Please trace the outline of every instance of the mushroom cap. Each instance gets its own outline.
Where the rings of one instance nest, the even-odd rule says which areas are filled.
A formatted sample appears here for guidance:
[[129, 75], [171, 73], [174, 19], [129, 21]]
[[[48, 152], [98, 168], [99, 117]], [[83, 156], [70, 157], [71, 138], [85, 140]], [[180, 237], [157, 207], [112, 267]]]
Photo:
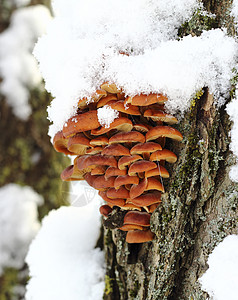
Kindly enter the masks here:
[[124, 176], [120, 176], [116, 177], [114, 184], [114, 186], [116, 189], [123, 185], [130, 184], [138, 184], [139, 182], [139, 178], [136, 176], [122, 175]]
[[113, 129], [117, 129], [118, 131], [122, 131], [127, 132], [132, 130], [133, 126], [132, 122], [127, 118], [123, 117], [118, 117], [120, 118], [117, 118], [112, 122], [108, 128], [104, 127], [96, 128], [92, 130], [91, 129], [91, 134], [94, 135], [99, 135], [104, 134], [108, 132]]
[[133, 199], [130, 199], [131, 202], [136, 205], [140, 207], [149, 206], [155, 203], [160, 203], [161, 201], [161, 192], [157, 191], [150, 193], [148, 193], [141, 195], [140, 196]]
[[102, 176], [96, 176], [98, 177], [94, 180], [93, 185], [94, 188], [100, 190], [104, 190], [109, 188], [113, 186], [114, 186], [115, 177], [110, 177], [107, 181], [104, 176], [105, 175], [100, 175]]
[[91, 139], [90, 144], [92, 146], [97, 146], [108, 145], [108, 138], [105, 136], [101, 136]]
[[152, 162], [154, 163], [151, 164], [152, 161], [143, 160], [139, 160], [131, 164], [128, 171], [129, 176], [135, 176], [137, 172], [138, 173], [143, 172], [153, 169], [157, 167], [156, 163]]
[[119, 229], [123, 231], [139, 230], [143, 230], [143, 226], [138, 225], [134, 224], [126, 224], [121, 227]]
[[158, 110], [150, 108], [144, 112], [144, 117], [146, 117], [150, 118], [154, 121], [159, 121], [167, 123], [172, 125], [178, 123], [178, 122], [177, 118], [172, 115], [168, 114], [161, 110]]
[[100, 124], [97, 117], [97, 112], [96, 110], [93, 110], [86, 112], [72, 117], [65, 123], [63, 129], [63, 133], [64, 137], [68, 137], [80, 132], [81, 132], [98, 128], [100, 125]]
[[152, 161], [156, 161], [165, 160], [170, 163], [175, 163], [177, 161], [177, 157], [172, 151], [165, 149], [161, 150], [160, 150], [152, 153], [150, 157], [151, 162]]
[[138, 142], [145, 142], [145, 137], [142, 133], [135, 131], [131, 131], [129, 132], [120, 132], [112, 136], [109, 140], [109, 144], [117, 143]]
[[89, 185], [93, 187], [93, 186], [95, 179], [99, 176], [94, 176], [89, 173], [91, 172], [89, 172], [85, 174], [84, 178], [85, 180]]
[[125, 156], [121, 157], [118, 161], [118, 168], [121, 170], [125, 170], [127, 166], [128, 166], [132, 163], [138, 160], [142, 159], [142, 157], [138, 155], [134, 155], [130, 156]]
[[142, 209], [142, 208], [135, 205], [130, 202], [127, 203], [127, 201], [125, 205], [120, 208], [123, 210], [131, 210], [129, 211], [134, 210], [136, 210], [141, 211]]
[[131, 155], [137, 154], [150, 153], [154, 152], [158, 150], [162, 150], [162, 148], [160, 144], [153, 142], [145, 142], [147, 143], [142, 143], [136, 144], [136, 145], [132, 147], [130, 151]]
[[104, 166], [97, 166], [91, 170], [91, 175], [104, 175], [105, 173], [106, 167]]
[[117, 88], [116, 84], [107, 82], [104, 82], [100, 87], [101, 89], [106, 91], [106, 92], [114, 94], [121, 93], [121, 89]]
[[150, 190], [157, 190], [163, 192], [164, 192], [164, 187], [160, 181], [155, 178], [151, 177], [147, 179], [147, 185], [145, 190], [147, 191]]
[[130, 103], [133, 105], [143, 106], [147, 106], [156, 103], [163, 103], [167, 101], [168, 99], [167, 97], [162, 95], [163, 94], [148, 94], [150, 95], [140, 94], [142, 95], [137, 95], [133, 97], [127, 97], [125, 101], [127, 102], [125, 103]]
[[150, 125], [146, 124], [138, 123], [140, 124], [134, 124], [133, 127], [134, 129], [140, 132], [141, 132], [145, 133], [149, 131], [150, 128], [152, 128]]
[[145, 190], [147, 186], [147, 179], [145, 178], [137, 185], [133, 184], [130, 189], [130, 193], [128, 198], [133, 199], [141, 195]]
[[96, 90], [96, 92], [92, 95], [91, 100], [92, 98], [93, 102], [95, 102], [99, 101], [102, 97], [106, 97], [107, 96], [107, 92], [104, 90]]
[[112, 199], [108, 198], [105, 191], [99, 191], [99, 193], [98, 193], [104, 201], [106, 201], [109, 205], [113, 207], [113, 206], [117, 206], [121, 207], [125, 205], [125, 200], [123, 199]]
[[108, 102], [115, 100], [113, 101], [117, 101], [118, 100], [116, 95], [109, 95], [105, 97], [100, 99], [100, 100], [97, 104], [97, 108], [103, 107], [103, 106], [108, 104]]
[[160, 176], [164, 178], [169, 178], [169, 176], [170, 176], [168, 171], [162, 166], [160, 165], [156, 168], [145, 172], [145, 177], [147, 178], [149, 177]]
[[112, 212], [112, 208], [108, 205], [102, 205], [99, 209], [100, 213], [105, 217], [106, 217]]
[[77, 155], [82, 155], [86, 153], [86, 149], [89, 147], [91, 147], [89, 139], [82, 133], [79, 133], [71, 137], [69, 137], [67, 147], [69, 151]]
[[183, 137], [181, 133], [179, 131], [172, 127], [168, 126], [156, 126], [149, 130], [146, 134], [146, 141], [148, 141], [156, 139], [160, 137], [166, 137], [177, 140], [178, 141], [182, 141]]
[[153, 240], [155, 235], [148, 229], [149, 230], [132, 230], [127, 232], [126, 238], [126, 242], [129, 243], [141, 243], [148, 242]]
[[129, 198], [129, 191], [124, 187], [122, 186], [118, 189], [112, 188], [112, 187], [107, 190], [107, 197], [112, 199], [119, 198], [125, 199]]
[[78, 108], [83, 109], [81, 108], [85, 108], [88, 104], [89, 100], [85, 97], [79, 100], [78, 101], [78, 105], [77, 103]]
[[101, 153], [103, 149], [102, 147], [92, 147], [94, 148], [90, 148], [86, 150], [86, 154], [93, 155]]
[[69, 140], [65, 138], [63, 134], [63, 131], [58, 131], [55, 135], [53, 139], [53, 146], [56, 151], [59, 152], [63, 153], [67, 155], [72, 155], [74, 154], [70, 152], [67, 147], [68, 141]]
[[78, 169], [73, 166], [75, 165], [70, 165], [62, 171], [61, 176], [61, 180], [66, 181], [67, 181], [84, 180], [84, 176], [87, 172], [89, 170], [83, 170], [79, 171]]
[[138, 107], [136, 106], [135, 106], [128, 104], [125, 106], [124, 100], [118, 100], [118, 101], [110, 103], [107, 104], [111, 107], [111, 108], [121, 112], [126, 113], [132, 115], [141, 115], [141, 114]]
[[106, 155], [121, 156], [130, 156], [130, 152], [129, 149], [120, 144], [111, 144], [113, 145], [109, 145], [104, 148], [102, 152], [102, 155]]
[[112, 176], [126, 175], [127, 173], [126, 167], [124, 170], [120, 170], [119, 168], [113, 167], [108, 167], [105, 173], [105, 178], [107, 179]]
[[92, 156], [88, 155], [85, 155], [78, 158], [77, 159], [77, 165], [79, 170], [86, 168], [90, 166], [105, 165], [110, 166], [117, 167], [117, 160], [112, 156], [93, 155]]
[[145, 212], [133, 211], [128, 211], [124, 217], [124, 224], [132, 224], [144, 226], [150, 226], [150, 219], [151, 215]]

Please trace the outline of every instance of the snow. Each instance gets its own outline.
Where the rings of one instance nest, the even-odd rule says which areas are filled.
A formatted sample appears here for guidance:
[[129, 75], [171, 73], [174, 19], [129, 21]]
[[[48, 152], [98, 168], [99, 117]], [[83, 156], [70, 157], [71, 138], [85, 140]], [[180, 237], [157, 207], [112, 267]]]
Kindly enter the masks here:
[[104, 127], [109, 128], [111, 123], [117, 118], [119, 117], [119, 112], [116, 110], [112, 109], [109, 105], [105, 105], [97, 110], [97, 114], [99, 123]]
[[48, 216], [43, 219], [42, 227], [37, 236], [31, 245], [26, 260], [29, 266], [31, 279], [28, 284], [25, 300], [63, 300], [67, 299], [74, 300], [82, 299], [89, 300], [101, 300], [104, 288], [104, 253], [98, 248], [94, 248], [99, 235], [100, 219], [97, 202], [93, 201], [83, 207], [62, 207], [57, 210], [51, 211]]
[[209, 256], [208, 261], [209, 269], [205, 273], [199, 280], [202, 286], [202, 289], [208, 293], [210, 297], [214, 300], [237, 300], [238, 290], [238, 250], [238, 235], [230, 235], [223, 240], [213, 251]]
[[237, 87], [235, 97], [227, 106], [227, 112], [229, 115], [232, 122], [233, 120], [233, 124], [230, 133], [231, 137], [230, 149], [236, 157], [237, 162], [235, 165], [231, 167], [229, 175], [232, 181], [238, 182], [238, 85]]
[[[205, 32], [199, 37], [188, 36], [179, 40], [177, 34], [178, 27], [190, 18], [199, 7], [202, 11], [201, 3], [193, 0], [187, 1], [182, 0], [172, 1], [125, 0], [117, 1], [106, 0], [102, 1], [92, 0], [86, 2], [82, 0], [70, 0], [66, 6], [63, 0], [55, 0], [52, 5], [56, 16], [50, 25], [45, 36], [40, 39], [36, 46], [34, 53], [39, 61], [41, 71], [46, 82], [46, 87], [55, 98], [48, 109], [50, 121], [54, 121], [49, 133], [52, 137], [57, 131], [62, 129], [64, 122], [76, 112], [77, 103], [80, 98], [91, 96], [100, 86], [104, 81], [115, 82], [128, 95], [153, 92], [166, 94], [169, 98], [167, 108], [170, 112], [182, 114], [188, 107], [191, 99], [203, 86], [208, 86], [217, 99], [218, 103], [223, 103], [222, 99], [227, 95], [230, 85], [234, 63], [237, 57], [237, 44], [232, 37], [228, 37], [225, 31], [219, 29]], [[130, 54], [130, 56], [119, 54], [123, 52]]]
[[37, 206], [43, 203], [42, 197], [36, 193], [33, 189], [27, 186], [23, 187], [13, 184], [8, 184], [0, 189], [0, 262], [0, 276], [3, 274], [4, 268], [10, 267], [17, 268], [21, 268], [24, 264], [24, 260], [28, 250], [29, 244], [37, 232], [40, 226], [38, 219]]
[[29, 90], [38, 86], [42, 79], [41, 75], [38, 69], [37, 63], [32, 54], [33, 47], [39, 36], [42, 35], [45, 30], [47, 24], [51, 18], [49, 11], [44, 5], [36, 5], [31, 7], [21, 8], [13, 12], [10, 22], [10, 26], [0, 35], [0, 76], [2, 77], [2, 81], [0, 84], [0, 91], [6, 98], [9, 104], [13, 109], [14, 114], [19, 118], [23, 120], [27, 120], [31, 112], [31, 108], [28, 102], [29, 98]]

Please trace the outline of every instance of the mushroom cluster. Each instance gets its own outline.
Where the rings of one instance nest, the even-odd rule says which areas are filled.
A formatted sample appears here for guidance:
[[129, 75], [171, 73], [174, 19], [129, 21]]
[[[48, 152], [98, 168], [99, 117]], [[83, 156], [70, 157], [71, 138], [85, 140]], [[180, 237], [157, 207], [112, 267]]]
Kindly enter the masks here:
[[[74, 164], [66, 168], [61, 175], [62, 180], [68, 181], [77, 180], [86, 180], [89, 185], [98, 190], [100, 195], [107, 204], [100, 206], [100, 212], [107, 219], [115, 209], [124, 211], [123, 219], [118, 228], [127, 232], [125, 240], [129, 243], [141, 243], [151, 241], [154, 236], [150, 229], [150, 217], [161, 201], [161, 195], [164, 191], [163, 178], [168, 178], [169, 174], [165, 167], [165, 161], [172, 164], [178, 159], [174, 153], [164, 148], [166, 138], [182, 141], [182, 133], [170, 126], [177, 123], [177, 118], [165, 112], [164, 105], [167, 99], [163, 94], [138, 95], [131, 97], [126, 97], [120, 89], [114, 84], [105, 83], [101, 85], [101, 89], [96, 91], [89, 103], [87, 98], [81, 99], [78, 103], [77, 114], [70, 118], [64, 125], [63, 129], [56, 134], [53, 141], [54, 147], [58, 152], [62, 152], [67, 155], [75, 155]], [[100, 126], [96, 110], [106, 105], [119, 112], [118, 117], [107, 127]]]

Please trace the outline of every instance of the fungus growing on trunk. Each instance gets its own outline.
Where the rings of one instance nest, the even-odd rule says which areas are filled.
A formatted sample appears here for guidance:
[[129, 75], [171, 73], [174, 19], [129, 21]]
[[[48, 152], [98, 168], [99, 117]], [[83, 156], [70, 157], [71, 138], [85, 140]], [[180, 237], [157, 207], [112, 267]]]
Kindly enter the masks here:
[[[169, 174], [164, 166], [165, 162], [173, 163], [177, 162], [177, 156], [171, 151], [164, 148], [166, 138], [182, 141], [182, 133], [170, 126], [164, 126], [163, 122], [172, 125], [178, 122], [176, 118], [164, 111], [164, 104], [167, 100], [166, 96], [160, 94], [138, 95], [128, 98], [115, 84], [106, 82], [101, 87], [91, 98], [92, 105], [87, 105], [88, 99], [79, 100], [78, 113], [65, 123], [63, 130], [57, 133], [53, 142], [56, 150], [70, 155], [77, 155], [73, 165], [65, 169], [61, 175], [62, 179], [68, 181], [85, 179], [89, 185], [98, 190], [100, 195], [106, 204], [101, 206], [100, 211], [105, 219], [104, 225], [111, 229], [126, 231], [126, 243], [142, 243], [152, 241], [155, 235], [150, 231], [150, 219], [151, 215], [162, 201], [161, 196], [165, 191], [162, 178], [169, 178]], [[106, 105], [119, 112], [116, 117], [107, 128], [101, 125], [97, 117], [97, 109], [103, 109]], [[115, 215], [118, 215], [118, 221], [114, 223]]]

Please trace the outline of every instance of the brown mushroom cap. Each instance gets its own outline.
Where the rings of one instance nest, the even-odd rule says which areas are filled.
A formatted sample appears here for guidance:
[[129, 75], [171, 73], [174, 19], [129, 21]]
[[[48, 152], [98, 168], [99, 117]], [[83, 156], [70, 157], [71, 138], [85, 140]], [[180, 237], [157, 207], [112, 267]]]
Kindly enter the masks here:
[[149, 230], [142, 230], [144, 231], [138, 230], [131, 230], [133, 231], [128, 231], [126, 237], [126, 242], [131, 243], [141, 243], [148, 242], [153, 240], [155, 235]]
[[108, 205], [102, 205], [99, 209], [100, 213], [105, 217], [106, 217], [112, 212], [112, 208]]
[[163, 192], [164, 192], [164, 187], [160, 181], [155, 178], [151, 177], [147, 179], [147, 185], [145, 190], [147, 191], [150, 190], [157, 190]]
[[94, 176], [89, 173], [91, 172], [89, 172], [85, 174], [84, 178], [85, 180], [89, 185], [93, 187], [93, 186], [95, 179], [99, 176]]
[[177, 161], [177, 157], [172, 151], [165, 149], [161, 150], [160, 150], [152, 153], [150, 157], [151, 162], [152, 161], [156, 161], [165, 160], [170, 163], [175, 163]]
[[164, 178], [169, 178], [170, 174], [169, 176], [169, 172], [162, 166], [160, 165], [156, 168], [145, 172], [145, 177], [147, 178], [149, 177], [160, 176]]
[[114, 94], [121, 93], [121, 89], [117, 88], [117, 86], [113, 83], [106, 82], [104, 83], [100, 86], [101, 89], [106, 91], [106, 92]]
[[116, 189], [123, 185], [130, 184], [138, 184], [139, 182], [139, 178], [136, 176], [122, 175], [124, 176], [120, 176], [116, 177], [114, 184], [114, 186]]
[[94, 102], [95, 102], [99, 101], [102, 97], [106, 97], [107, 96], [107, 92], [104, 90], [96, 90], [96, 92], [91, 96], [93, 97], [91, 97]]
[[108, 104], [108, 102], [115, 100], [113, 101], [117, 101], [117, 96], [115, 95], [109, 95], [101, 99], [100, 100], [97, 104], [97, 108], [103, 107], [103, 106]]
[[125, 156], [121, 157], [118, 161], [118, 168], [121, 170], [125, 170], [127, 166], [128, 166], [132, 163], [138, 160], [142, 159], [142, 157], [138, 155], [134, 155], [130, 156]]
[[92, 147], [94, 148], [90, 148], [86, 150], [86, 154], [93, 155], [101, 153], [103, 149], [102, 147]]
[[118, 228], [123, 231], [139, 230], [143, 230], [143, 226], [132, 224], [125, 224], [127, 225], [123, 225], [122, 227]]
[[108, 167], [105, 173], [105, 178], [107, 179], [112, 176], [126, 175], [127, 173], [126, 167], [124, 170], [121, 170], [115, 167]]
[[139, 123], [140, 124], [134, 124], [133, 127], [134, 129], [140, 132], [146, 133], [147, 132], [148, 132], [151, 127], [151, 126]]
[[97, 112], [96, 110], [92, 110], [72, 117], [64, 124], [63, 130], [63, 134], [66, 138], [75, 134], [81, 132], [98, 128], [100, 125], [100, 124], [97, 117]]
[[153, 162], [151, 165], [151, 161], [144, 160], [140, 160], [131, 164], [128, 171], [129, 176], [135, 176], [137, 172], [138, 173], [143, 172], [153, 169], [157, 167], [156, 163]]
[[86, 149], [89, 147], [91, 147], [89, 140], [83, 133], [79, 133], [69, 138], [68, 141], [67, 147], [69, 151], [77, 155], [82, 155], [86, 153]]
[[129, 132], [120, 132], [112, 136], [109, 140], [109, 144], [117, 143], [138, 142], [145, 142], [145, 137], [142, 133], [135, 131], [131, 131]]
[[156, 139], [160, 137], [166, 137], [174, 139], [178, 141], [182, 141], [183, 137], [181, 133], [177, 130], [176, 129], [169, 126], [156, 126], [149, 130], [146, 134], [146, 141], [148, 141]]
[[70, 165], [62, 171], [61, 176], [61, 180], [66, 181], [84, 180], [84, 176], [88, 171], [87, 169], [79, 171], [74, 165]]
[[128, 211], [124, 217], [124, 224], [132, 224], [144, 226], [150, 226], [150, 219], [151, 215], [145, 212], [133, 211]]
[[122, 186], [118, 189], [112, 188], [112, 187], [107, 190], [107, 197], [112, 199], [119, 198], [125, 199], [129, 198], [129, 191], [124, 187]]
[[109, 103], [108, 104], [111, 108], [121, 112], [126, 113], [132, 115], [141, 115], [141, 114], [138, 107], [136, 106], [135, 106], [128, 104], [125, 106], [124, 100], [120, 100], [115, 102]]
[[160, 203], [161, 201], [161, 192], [157, 191], [156, 191], [152, 193], [147, 193], [133, 199], [130, 199], [131, 202], [136, 205], [140, 207], [149, 206], [155, 203]]
[[99, 191], [99, 193], [98, 193], [104, 201], [105, 201], [111, 206], [117, 206], [121, 207], [125, 205], [125, 200], [123, 199], [112, 199], [108, 198], [105, 191]]
[[117, 129], [119, 131], [130, 132], [133, 127], [133, 125], [131, 121], [127, 118], [123, 117], [118, 117], [120, 118], [117, 118], [112, 122], [108, 128], [104, 127], [96, 128], [92, 130], [91, 129], [91, 134], [94, 135], [99, 135], [104, 134], [108, 132], [113, 129]]
[[133, 105], [143, 106], [147, 106], [156, 103], [163, 103], [167, 101], [169, 99], [161, 94], [151, 94], [147, 95], [141, 94], [142, 95], [137, 95], [133, 97], [127, 97], [125, 101], [127, 102], [125, 103], [130, 103]]
[[63, 131], [58, 131], [55, 135], [53, 139], [53, 146], [56, 151], [59, 152], [63, 153], [67, 155], [72, 155], [74, 154], [70, 152], [67, 147], [68, 141], [63, 135]]
[[178, 123], [178, 122], [177, 118], [172, 115], [168, 114], [163, 111], [150, 108], [144, 112], [144, 117], [150, 118], [154, 121], [159, 121], [167, 123], [172, 125]]
[[79, 170], [84, 169], [90, 166], [105, 165], [110, 166], [117, 167], [117, 160], [112, 156], [92, 155], [94, 156], [87, 155], [85, 155], [78, 158], [77, 159], [77, 165]]
[[96, 176], [98, 177], [94, 180], [93, 185], [94, 188], [100, 190], [104, 191], [104, 190], [109, 188], [113, 186], [114, 186], [115, 177], [110, 177], [107, 181], [104, 176], [105, 175], [100, 175], [102, 176]]
[[123, 156], [130, 156], [130, 152], [129, 149], [120, 144], [111, 144], [113, 145], [109, 145], [104, 148], [102, 152], [102, 155], [106, 155]]
[[92, 146], [97, 146], [108, 145], [108, 138], [104, 136], [101, 136], [91, 139], [90, 144]]
[[131, 186], [130, 191], [129, 197], [126, 197], [132, 199], [133, 199], [141, 195], [145, 190], [147, 186], [147, 179], [145, 178], [137, 185], [135, 185], [135, 184]]
[[132, 147], [130, 151], [131, 155], [137, 154], [150, 153], [154, 152], [158, 150], [162, 150], [162, 148], [160, 144], [153, 142], [145, 142], [147, 143], [142, 143], [136, 144], [136, 145]]
[[91, 175], [104, 175], [105, 173], [106, 167], [104, 166], [97, 166], [91, 170]]
[[142, 208], [135, 205], [130, 202], [127, 202], [127, 200], [125, 205], [120, 208], [123, 210], [131, 210], [129, 211], [133, 210], [136, 210], [141, 211], [142, 209]]

